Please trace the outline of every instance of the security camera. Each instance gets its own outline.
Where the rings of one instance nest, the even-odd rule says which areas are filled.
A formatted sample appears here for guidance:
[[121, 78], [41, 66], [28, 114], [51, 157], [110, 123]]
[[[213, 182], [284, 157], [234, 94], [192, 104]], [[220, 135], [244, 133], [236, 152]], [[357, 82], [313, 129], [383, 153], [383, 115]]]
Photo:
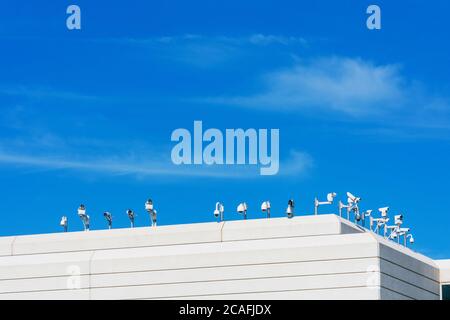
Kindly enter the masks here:
[[247, 204], [245, 202], [238, 204], [237, 211], [238, 213], [243, 215], [244, 220], [247, 219]]
[[333, 192], [327, 194], [327, 201], [322, 201], [324, 202], [319, 201], [317, 197], [315, 198], [314, 203], [315, 211], [315, 215], [319, 214], [318, 213], [318, 207], [321, 205], [332, 204], [337, 194]]
[[267, 212], [267, 218], [270, 218], [270, 215], [271, 205], [269, 201], [264, 201], [261, 205], [261, 209], [263, 213], [266, 212]]
[[103, 214], [108, 224], [108, 228], [111, 229], [112, 227], [112, 214], [109, 212], [104, 212], [104, 214]]
[[388, 211], [389, 211], [389, 207], [381, 207], [383, 208], [379, 208], [378, 210], [381, 214], [382, 217], [387, 217]]
[[356, 204], [360, 202], [362, 198], [354, 196], [352, 193], [348, 192], [347, 191], [348, 202], [349, 204], [352, 203]]
[[[387, 212], [389, 211], [389, 207], [382, 207], [384, 208], [380, 208], [377, 210], [381, 213], [381, 217], [380, 218], [376, 218], [370, 217], [370, 229], [374, 232], [378, 234], [382, 227], [384, 227], [385, 231], [385, 235], [387, 230], [386, 228], [386, 224], [389, 220], [389, 218], [387, 216]], [[375, 227], [373, 227], [374, 225], [375, 223]]]
[[[412, 234], [408, 234], [407, 237], [408, 239], [409, 237], [409, 243], [412, 244], [416, 241], [415, 240]], [[406, 242], [405, 245], [406, 247]]]
[[400, 228], [398, 225], [397, 228], [395, 231], [398, 236], [397, 240], [400, 245], [400, 237], [403, 236], [404, 238], [404, 244], [406, 247], [407, 243], [407, 238], [409, 237], [408, 233], [410, 232], [410, 228]]
[[61, 217], [60, 226], [63, 227], [65, 233], [66, 231], [67, 233], [68, 225], [68, 218], [65, 216], [63, 216]]
[[294, 204], [294, 200], [290, 199], [288, 202], [288, 206], [286, 210], [287, 217], [289, 218], [293, 218], [294, 216], [294, 209], [295, 205]]
[[370, 217], [373, 210], [367, 210], [364, 212], [364, 216], [366, 217]]
[[80, 216], [80, 217], [85, 215], [86, 213], [86, 208], [84, 204], [81, 204], [78, 209], [77, 211], [79, 216]]
[[145, 204], [145, 209], [147, 212], [151, 212], [154, 208], [153, 207], [153, 201], [150, 199], [148, 199]]
[[217, 201], [214, 212], [214, 216], [217, 218], [220, 218], [219, 221], [223, 221], [224, 219], [223, 215], [224, 213], [224, 207], [222, 203], [218, 202]]
[[[397, 237], [398, 235], [398, 226], [396, 225], [388, 225], [384, 224], [384, 238], [388, 238], [393, 239]], [[387, 232], [390, 231], [390, 233], [388, 236]]]
[[365, 218], [360, 213], [359, 208], [357, 204], [354, 204], [347, 208], [347, 219], [350, 220], [350, 213], [352, 212], [354, 215], [354, 221], [356, 224]]
[[393, 231], [393, 233], [392, 231], [388, 238], [392, 240], [398, 238], [399, 238], [399, 234], [397, 232]]
[[151, 220], [152, 226], [156, 226], [157, 218], [157, 212], [154, 208], [154, 205], [152, 199], [148, 199], [145, 203], [145, 209], [149, 214], [151, 218]]
[[64, 226], [63, 227], [67, 225], [67, 222], [68, 220], [66, 216], [62, 216], [60, 222], [60, 226]]
[[330, 204], [334, 201], [334, 199], [337, 195], [337, 193], [333, 192], [332, 193], [328, 193], [327, 196], [327, 201], [331, 203]]
[[135, 216], [136, 216], [134, 212], [132, 211], [134, 210], [129, 209], [125, 211], [127, 212], [126, 213], [129, 219], [131, 224], [131, 228], [134, 228], [134, 224]]
[[79, 216], [82, 221], [84, 228], [85, 231], [89, 231], [90, 223], [90, 219], [89, 215], [86, 214], [86, 207], [82, 204], [81, 204], [78, 209], [77, 212]]
[[395, 215], [394, 218], [395, 224], [400, 226], [403, 222], [403, 215], [399, 214], [401, 215]]

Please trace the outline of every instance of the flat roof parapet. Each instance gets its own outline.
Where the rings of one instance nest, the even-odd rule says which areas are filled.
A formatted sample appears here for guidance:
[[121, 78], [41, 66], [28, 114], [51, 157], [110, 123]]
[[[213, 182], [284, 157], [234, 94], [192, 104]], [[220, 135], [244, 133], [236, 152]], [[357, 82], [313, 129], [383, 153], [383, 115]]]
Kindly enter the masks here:
[[333, 214], [320, 215], [298, 216], [291, 219], [282, 218], [238, 220], [231, 221], [160, 226], [156, 227], [126, 228], [107, 230], [99, 230], [45, 234], [30, 235], [0, 238], [0, 256], [36, 254], [45, 253], [68, 252], [156, 246], [177, 245], [188, 244], [277, 238], [333, 235], [363, 232], [357, 226]]

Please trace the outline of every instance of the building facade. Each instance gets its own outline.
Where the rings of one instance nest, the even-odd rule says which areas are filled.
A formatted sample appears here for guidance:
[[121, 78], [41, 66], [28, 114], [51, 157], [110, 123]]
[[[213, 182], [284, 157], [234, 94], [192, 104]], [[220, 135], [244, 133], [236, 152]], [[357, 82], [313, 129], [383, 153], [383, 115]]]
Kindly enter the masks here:
[[220, 222], [140, 228], [8, 237], [0, 238], [0, 299], [431, 299], [435, 300], [447, 297], [450, 280], [450, 260], [435, 261], [410, 249], [383, 238], [333, 214], [324, 215]]

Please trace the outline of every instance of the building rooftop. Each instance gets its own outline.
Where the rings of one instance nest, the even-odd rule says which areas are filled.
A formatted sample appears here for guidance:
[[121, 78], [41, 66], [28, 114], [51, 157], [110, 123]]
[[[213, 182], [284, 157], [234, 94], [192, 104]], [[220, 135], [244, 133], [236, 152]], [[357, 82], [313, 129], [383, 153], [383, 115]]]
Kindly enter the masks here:
[[[439, 297], [439, 264], [448, 266], [445, 261], [437, 263], [424, 255], [377, 235], [334, 214], [322, 214], [284, 218], [259, 219], [135, 228], [89, 231], [6, 237], [0, 238], [0, 298], [40, 298], [51, 297], [91, 299], [116, 298], [125, 299], [184, 297], [253, 298], [265, 297], [310, 298], [336, 298], [355, 297], [364, 299], [393, 298], [433, 299]], [[81, 289], [66, 291], [67, 268], [74, 265], [80, 270]], [[374, 271], [383, 275], [377, 282], [378, 291], [368, 290], [367, 283]]]

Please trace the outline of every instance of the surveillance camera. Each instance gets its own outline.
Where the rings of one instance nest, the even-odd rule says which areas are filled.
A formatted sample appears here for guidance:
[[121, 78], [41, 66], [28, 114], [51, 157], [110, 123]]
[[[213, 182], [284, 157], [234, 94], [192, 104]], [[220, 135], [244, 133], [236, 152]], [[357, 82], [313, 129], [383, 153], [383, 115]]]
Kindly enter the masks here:
[[295, 205], [294, 204], [294, 199], [293, 201], [292, 199], [288, 201], [288, 206], [286, 210], [287, 217], [290, 218], [294, 217], [294, 209]]
[[133, 211], [134, 210], [129, 209], [125, 211], [127, 212], [126, 213], [130, 221], [131, 227], [132, 228], [134, 228], [134, 220], [136, 215], [135, 214]]
[[261, 210], [264, 212], [268, 210], [270, 210], [270, 202], [268, 201], [264, 201], [261, 205]]
[[81, 204], [78, 209], [77, 211], [79, 216], [83, 216], [86, 215], [86, 207], [82, 204]]
[[104, 212], [104, 214], [103, 214], [108, 223], [108, 226], [110, 230], [112, 227], [112, 214], [108, 212]]
[[333, 193], [328, 193], [327, 196], [327, 201], [331, 203], [335, 200], [334, 199], [337, 195], [336, 193], [332, 192]]
[[243, 203], [240, 203], [237, 208], [237, 212], [240, 214], [243, 214], [243, 219], [246, 220], [247, 218], [247, 205], [244, 201]]
[[411, 235], [409, 235], [409, 241], [412, 245], [415, 241], [415, 240], [413, 236]]
[[333, 192], [327, 194], [327, 201], [319, 201], [317, 197], [314, 200], [314, 214], [317, 215], [318, 213], [318, 207], [321, 205], [328, 205], [333, 203], [334, 199], [335, 198], [337, 194]]
[[224, 207], [222, 203], [218, 202], [217, 202], [215, 207], [214, 214], [215, 217], [218, 218], [220, 217], [221, 222], [223, 219]]
[[237, 208], [237, 212], [240, 213], [245, 213], [247, 210], [247, 205], [244, 201], [244, 203], [240, 203]]
[[145, 204], [145, 210], [149, 212], [153, 210], [154, 209], [153, 202], [151, 199], [148, 199]]
[[108, 212], [104, 212], [104, 214], [103, 214], [105, 218], [108, 222], [112, 221], [112, 214]]
[[399, 228], [399, 232], [402, 233], [406, 233], [410, 232], [410, 228]]
[[66, 226], [67, 224], [68, 219], [66, 218], [68, 217], [64, 216], [61, 218], [60, 225], [62, 226]]
[[397, 225], [401, 225], [403, 222], [403, 215], [399, 214], [401, 215], [396, 215], [394, 216], [395, 224]]
[[383, 207], [381, 208], [380, 208], [377, 210], [381, 213], [382, 217], [386, 217], [389, 210], [389, 207]]
[[366, 210], [364, 214], [364, 216], [369, 217], [370, 217], [373, 210]]
[[360, 202], [361, 198], [359, 197], [354, 196], [352, 193], [348, 192], [347, 191], [348, 202], [351, 203], [356, 203]]
[[261, 205], [261, 209], [263, 213], [266, 212], [267, 214], [267, 218], [270, 218], [270, 215], [271, 205], [269, 201], [264, 201]]

